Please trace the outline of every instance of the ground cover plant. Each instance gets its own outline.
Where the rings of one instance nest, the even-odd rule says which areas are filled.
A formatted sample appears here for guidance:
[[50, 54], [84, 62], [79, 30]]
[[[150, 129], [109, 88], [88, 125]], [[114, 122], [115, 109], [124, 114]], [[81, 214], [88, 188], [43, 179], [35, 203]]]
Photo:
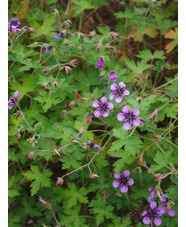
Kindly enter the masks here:
[[9, 156], [8, 160], [9, 174], [8, 198], [9, 202], [9, 218], [8, 223], [9, 227], [30, 226], [65, 226], [69, 227], [92, 226], [126, 227], [131, 226], [164, 226], [173, 227], [178, 226], [178, 142], [177, 123], [178, 119], [177, 52], [178, 33], [177, 12], [177, 0], [139, 0], [117, 1], [109, 0], [70, 0], [66, 1], [52, 0], [35, 1], [31, 0], [9, 0], [8, 42], [9, 60], [9, 98], [8, 102], [9, 116]]

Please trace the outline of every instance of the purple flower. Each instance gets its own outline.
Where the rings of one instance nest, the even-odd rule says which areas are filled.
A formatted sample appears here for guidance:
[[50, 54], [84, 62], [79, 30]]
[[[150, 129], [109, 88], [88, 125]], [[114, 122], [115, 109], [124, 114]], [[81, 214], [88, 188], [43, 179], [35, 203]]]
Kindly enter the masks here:
[[97, 144], [95, 144], [90, 140], [88, 140], [87, 145], [90, 145], [88, 146], [92, 147], [96, 149], [99, 149], [100, 151], [101, 147]]
[[171, 204], [172, 199], [170, 199], [166, 196], [162, 195], [160, 196], [160, 200], [167, 208], [169, 216], [174, 216], [175, 214], [175, 210], [171, 208], [170, 209], [169, 201]]
[[97, 68], [102, 68], [104, 64], [103, 59], [101, 57], [98, 61]]
[[18, 25], [22, 25], [21, 24], [18, 18], [14, 18], [10, 19], [10, 21], [8, 23], [8, 30], [15, 32], [16, 31], [21, 31], [21, 29], [17, 28], [20, 26]]
[[110, 93], [109, 97], [110, 99], [111, 100], [115, 98], [115, 100], [118, 104], [119, 103], [122, 101], [122, 95], [129, 95], [130, 93], [128, 90], [124, 89], [126, 85], [122, 82], [120, 82], [118, 86], [115, 83], [111, 85], [111, 90], [115, 92]]
[[121, 173], [119, 173], [115, 175], [114, 174], [115, 179], [118, 179], [112, 183], [113, 187], [116, 188], [117, 188], [121, 186], [121, 188], [120, 189], [122, 193], [126, 193], [128, 190], [128, 185], [132, 185], [134, 184], [134, 180], [131, 178], [129, 178], [130, 174], [131, 173], [127, 170], [125, 170], [121, 176]]
[[94, 116], [98, 118], [103, 114], [104, 117], [108, 117], [109, 113], [108, 109], [109, 110], [110, 110], [114, 108], [114, 105], [113, 104], [108, 102], [107, 104], [107, 99], [106, 97], [102, 97], [101, 100], [101, 102], [96, 101], [93, 103], [93, 107], [98, 108], [98, 109], [94, 111]]
[[12, 109], [13, 107], [16, 103], [21, 95], [20, 93], [18, 96], [19, 91], [18, 90], [14, 93], [14, 97], [10, 98], [8, 102], [8, 109]]
[[48, 53], [52, 48], [52, 46], [47, 46], [45, 52]]
[[54, 37], [57, 41], [59, 38], [58, 36], [54, 36]]
[[131, 127], [131, 121], [134, 126], [139, 126], [140, 124], [140, 120], [136, 118], [140, 113], [141, 112], [137, 109], [133, 109], [132, 112], [130, 112], [130, 108], [128, 106], [124, 106], [122, 109], [123, 113], [119, 113], [117, 116], [117, 119], [120, 121], [125, 121], [123, 125], [123, 126], [125, 130], [129, 130]]
[[156, 195], [156, 193], [154, 189], [155, 188], [149, 188], [148, 191], [151, 192], [150, 196], [148, 198], [149, 203], [153, 200]]
[[156, 226], [162, 225], [161, 224], [161, 219], [157, 216], [162, 216], [166, 211], [166, 206], [163, 205], [161, 206], [157, 209], [157, 203], [153, 201], [151, 201], [149, 207], [149, 209], [144, 211], [142, 214], [143, 217], [144, 215], [143, 222], [144, 224], [148, 225], [153, 221]]
[[117, 77], [117, 76], [113, 71], [111, 72], [110, 73], [110, 79], [113, 81], [111, 82], [115, 82]]
[[64, 33], [62, 32], [61, 31], [58, 35], [58, 37], [63, 38], [65, 37]]

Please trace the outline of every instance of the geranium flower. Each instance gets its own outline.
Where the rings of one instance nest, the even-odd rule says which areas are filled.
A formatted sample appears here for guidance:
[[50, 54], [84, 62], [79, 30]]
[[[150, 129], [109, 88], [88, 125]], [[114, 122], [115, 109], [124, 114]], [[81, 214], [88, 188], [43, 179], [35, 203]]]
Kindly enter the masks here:
[[153, 221], [156, 226], [162, 225], [161, 224], [161, 219], [157, 216], [162, 216], [166, 211], [166, 206], [163, 205], [161, 206], [157, 209], [157, 203], [153, 201], [151, 201], [149, 207], [149, 209], [144, 211], [142, 214], [143, 217], [144, 215], [143, 222], [144, 224], [148, 225]]
[[101, 57], [98, 61], [97, 68], [102, 68], [104, 64], [103, 59]]
[[16, 103], [21, 95], [20, 93], [18, 96], [19, 90], [18, 90], [14, 93], [14, 97], [10, 98], [8, 102], [8, 109], [12, 109], [13, 107]]
[[45, 52], [48, 53], [52, 48], [52, 46], [47, 46]]
[[130, 174], [131, 173], [127, 170], [126, 170], [122, 173], [124, 174], [119, 173], [115, 175], [114, 174], [115, 179], [118, 179], [112, 183], [113, 187], [116, 188], [120, 187], [121, 186], [120, 190], [121, 190], [122, 193], [126, 193], [128, 190], [128, 185], [132, 185], [134, 184], [134, 180], [131, 178], [129, 178]]
[[102, 97], [101, 100], [101, 102], [96, 101], [93, 103], [93, 107], [98, 108], [98, 109], [94, 111], [94, 116], [98, 118], [103, 114], [104, 117], [108, 117], [109, 113], [109, 111], [107, 111], [113, 109], [114, 105], [111, 103], [107, 103], [107, 99], [106, 97]]
[[131, 113], [130, 110], [130, 108], [128, 106], [124, 106], [122, 109], [123, 113], [119, 113], [117, 116], [117, 119], [120, 121], [125, 121], [123, 125], [123, 127], [125, 130], [129, 130], [131, 127], [131, 123], [135, 126], [139, 126], [140, 124], [140, 120], [136, 118], [140, 113], [141, 112], [137, 109], [133, 109]]
[[122, 95], [129, 95], [130, 93], [128, 90], [124, 89], [126, 85], [122, 82], [120, 82], [118, 86], [115, 83], [111, 85], [111, 90], [115, 92], [110, 93], [109, 97], [110, 99], [111, 100], [115, 98], [115, 100], [118, 104], [119, 103], [122, 101]]
[[111, 82], [115, 82], [117, 77], [117, 76], [112, 70], [110, 73], [110, 79], [113, 81]]
[[175, 214], [175, 210], [173, 209], [169, 206], [169, 201], [171, 204], [172, 199], [170, 199], [166, 196], [162, 195], [160, 196], [160, 200], [167, 208], [169, 216], [174, 216]]
[[90, 140], [88, 140], [87, 145], [89, 145], [89, 146], [94, 148], [100, 150], [101, 148], [99, 145], [94, 143]]
[[10, 19], [10, 21], [8, 23], [8, 30], [15, 32], [17, 31], [21, 31], [21, 29], [17, 28], [20, 26], [18, 25], [22, 25], [21, 24], [18, 18], [14, 18]]

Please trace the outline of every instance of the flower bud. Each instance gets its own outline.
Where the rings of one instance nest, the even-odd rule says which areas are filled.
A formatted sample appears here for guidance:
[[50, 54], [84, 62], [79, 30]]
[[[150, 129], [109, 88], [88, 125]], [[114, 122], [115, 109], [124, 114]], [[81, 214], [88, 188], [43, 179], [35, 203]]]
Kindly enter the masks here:
[[34, 152], [30, 152], [27, 157], [28, 159], [32, 159], [33, 158]]
[[95, 98], [95, 95], [94, 94], [90, 94], [90, 99], [92, 102]]
[[90, 178], [97, 178], [95, 177], [100, 178], [97, 174], [98, 173], [94, 173], [90, 172], [89, 174]]
[[130, 38], [134, 38], [134, 35], [130, 33], [128, 37]]
[[157, 121], [157, 109], [155, 109], [155, 110], [151, 116], [150, 115], [150, 119]]
[[95, 37], [97, 35], [95, 30], [89, 33], [89, 34], [91, 38]]
[[159, 135], [154, 135], [154, 140], [157, 141], [162, 140], [162, 137]]
[[63, 178], [62, 177], [58, 177], [58, 180], [56, 181], [56, 185], [60, 185], [61, 186], [64, 182]]
[[67, 113], [67, 111], [65, 110], [61, 112], [60, 115], [60, 116], [64, 118]]
[[78, 31], [77, 35], [79, 39], [82, 39], [84, 36], [84, 34], [79, 32]]
[[76, 67], [78, 66], [76, 66], [77, 62], [77, 59], [74, 59], [70, 61], [71, 66]]
[[65, 70], [67, 75], [73, 70], [68, 66], [65, 66]]
[[41, 86], [45, 89], [49, 82], [47, 81], [46, 81], [42, 83]]
[[51, 69], [47, 68], [40, 71], [46, 72], [45, 73], [46, 76], [50, 70]]
[[29, 28], [30, 31], [35, 33], [37, 31], [32, 27]]
[[55, 80], [52, 84], [52, 86], [56, 88], [56, 87], [60, 87], [60, 84], [56, 81]]
[[93, 119], [89, 118], [85, 120], [86, 125], [90, 124], [92, 121], [92, 120]]
[[157, 174], [153, 176], [155, 177], [154, 181], [158, 181], [162, 176], [161, 174]]
[[76, 93], [75, 96], [77, 99], [81, 99], [79, 98], [81, 97], [79, 93]]
[[145, 166], [146, 164], [146, 162], [144, 158], [140, 156], [138, 163], [142, 166]]
[[97, 46], [96, 50], [100, 50], [102, 47], [102, 43], [100, 42]]
[[75, 102], [73, 101], [72, 100], [68, 106], [70, 108], [72, 108], [74, 106]]

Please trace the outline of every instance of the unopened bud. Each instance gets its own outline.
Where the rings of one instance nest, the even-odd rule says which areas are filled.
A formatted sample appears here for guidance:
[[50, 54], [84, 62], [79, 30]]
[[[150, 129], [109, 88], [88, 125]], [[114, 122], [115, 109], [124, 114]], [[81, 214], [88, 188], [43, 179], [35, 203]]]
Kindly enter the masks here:
[[74, 59], [70, 61], [71, 66], [76, 67], [78, 66], [76, 66], [77, 62], [77, 59]]
[[134, 38], [134, 35], [130, 33], [128, 37], [130, 38]]
[[84, 36], [84, 34], [79, 32], [78, 31], [77, 35], [79, 39], [82, 39]]
[[91, 38], [95, 37], [96, 35], [96, 31], [95, 30], [89, 33], [89, 34]]
[[92, 121], [92, 120], [93, 119], [89, 118], [85, 120], [86, 125], [90, 124]]
[[67, 75], [73, 70], [68, 66], [65, 66], [65, 70]]
[[29, 28], [30, 31], [35, 33], [37, 31], [32, 27]]
[[77, 99], [81, 99], [79, 98], [81, 97], [79, 93], [76, 93], [75, 96]]
[[28, 159], [32, 159], [33, 158], [34, 152], [30, 152], [27, 157]]
[[89, 174], [90, 178], [97, 178], [95, 177], [100, 178], [96, 173], [94, 173], [90, 172]]
[[95, 95], [94, 94], [90, 94], [90, 100], [94, 101], [93, 100], [95, 99]]
[[46, 73], [44, 74], [47, 75], [50, 70], [51, 69], [48, 68], [40, 70]]
[[49, 82], [47, 81], [46, 81], [42, 83], [41, 86], [45, 89]]
[[159, 135], [154, 135], [154, 140], [157, 141], [162, 140], [162, 137]]
[[146, 162], [144, 158], [142, 157], [140, 157], [138, 161], [138, 162], [141, 166], [145, 166], [146, 164]]
[[58, 180], [56, 181], [56, 185], [60, 185], [61, 186], [64, 182], [63, 178], [62, 177], [58, 177]]
[[157, 109], [155, 109], [155, 110], [151, 116], [150, 115], [150, 119], [157, 121]]
[[35, 42], [32, 44], [36, 45], [39, 43], [37, 42]]
[[56, 81], [55, 80], [52, 84], [53, 87], [60, 87], [60, 84]]
[[97, 46], [96, 50], [100, 50], [102, 47], [102, 43], [100, 42]]
[[73, 101], [72, 100], [68, 106], [70, 108], [72, 108], [74, 106], [75, 102]]
[[158, 181], [162, 176], [161, 174], [157, 174], [153, 176], [155, 177], [154, 181]]
[[65, 110], [61, 112], [60, 115], [60, 116], [64, 118], [67, 113], [67, 111]]

